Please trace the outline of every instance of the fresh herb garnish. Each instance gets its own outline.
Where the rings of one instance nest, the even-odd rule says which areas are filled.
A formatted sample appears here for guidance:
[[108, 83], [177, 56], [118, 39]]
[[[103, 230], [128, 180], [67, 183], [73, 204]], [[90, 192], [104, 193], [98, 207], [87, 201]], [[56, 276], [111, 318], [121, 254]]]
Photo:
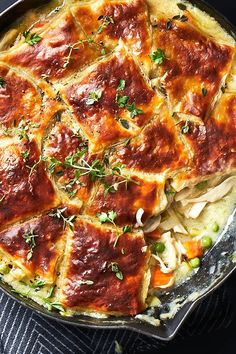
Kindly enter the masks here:
[[29, 175], [30, 178], [34, 171], [35, 171], [42, 160], [42, 156], [40, 156], [39, 160], [35, 162], [32, 166], [26, 165], [26, 169], [27, 168], [30, 170]]
[[61, 166], [62, 164], [62, 162], [57, 159], [58, 158], [52, 157], [50, 160], [50, 162], [48, 166], [48, 170], [50, 174], [53, 174], [55, 171], [56, 167]]
[[124, 108], [126, 105], [129, 98], [128, 96], [125, 96], [118, 94], [117, 93], [116, 98], [115, 100], [118, 105], [119, 108]]
[[111, 268], [111, 270], [114, 274], [115, 272], [116, 277], [120, 280], [122, 281], [124, 278], [123, 274], [120, 270], [118, 266], [117, 262], [111, 262], [108, 267], [109, 268]]
[[183, 22], [187, 22], [188, 21], [188, 17], [184, 15], [177, 15], [175, 16], [171, 19], [176, 20]]
[[130, 113], [131, 118], [133, 118], [137, 115], [145, 113], [143, 111], [143, 110], [136, 107], [136, 103], [134, 101], [131, 105], [127, 105], [127, 108]]
[[113, 211], [108, 211], [108, 213], [104, 212], [98, 213], [96, 215], [99, 220], [102, 224], [107, 222], [113, 224], [113, 225], [116, 229], [117, 235], [114, 242], [113, 247], [115, 248], [117, 244], [119, 239], [122, 234], [119, 230], [115, 222], [116, 216], [117, 218], [117, 214], [116, 212], [112, 210]]
[[86, 43], [90, 44], [94, 43], [94, 41], [93, 37], [89, 37], [86, 39], [77, 41], [77, 42], [71, 45], [68, 45], [69, 51], [68, 55], [65, 57], [64, 61], [63, 68], [65, 68], [69, 65], [73, 51], [74, 51], [78, 50], [80, 46], [85, 44]]
[[125, 80], [121, 79], [117, 88], [117, 91], [121, 91], [124, 90], [124, 89], [126, 85], [126, 84]]
[[202, 90], [202, 95], [205, 96], [207, 95], [207, 89], [203, 87]]
[[157, 50], [150, 54], [150, 57], [152, 61], [156, 64], [160, 65], [163, 64], [166, 58], [165, 52], [162, 49], [158, 48]]
[[29, 136], [28, 133], [31, 127], [32, 128], [36, 128], [40, 126], [40, 123], [31, 123], [28, 119], [27, 121], [21, 120], [18, 125], [18, 127], [15, 126], [11, 128], [8, 128], [4, 129], [4, 134], [7, 136], [12, 136], [16, 134], [17, 134], [20, 140], [29, 140]]
[[54, 211], [49, 213], [48, 215], [51, 217], [53, 217], [58, 219], [63, 220], [63, 228], [65, 229], [67, 225], [68, 225], [71, 230], [73, 230], [74, 223], [76, 219], [76, 216], [74, 215], [66, 217], [63, 213], [67, 210], [67, 207], [66, 207], [62, 209], [57, 209]]
[[29, 231], [23, 234], [23, 237], [26, 243], [29, 245], [30, 249], [28, 252], [27, 257], [28, 262], [32, 257], [33, 255], [33, 250], [36, 245], [35, 238], [35, 237], [39, 236], [35, 234], [34, 235], [34, 231], [30, 230]]
[[119, 119], [119, 121], [121, 124], [125, 129], [129, 129], [130, 126], [128, 121], [124, 119]]
[[52, 297], [56, 286], [54, 285], [50, 287], [47, 294], [47, 298], [51, 298]]
[[80, 187], [85, 186], [84, 183], [79, 181], [79, 179], [81, 176], [81, 174], [79, 170], [77, 170], [76, 169], [74, 178], [69, 180], [69, 181], [66, 185], [61, 187], [63, 189], [68, 193], [69, 198], [73, 198], [76, 194], [77, 193], [77, 189], [75, 188], [74, 190], [74, 186], [77, 185], [82, 186]]
[[76, 283], [77, 286], [86, 285], [90, 285], [90, 286], [94, 284], [94, 281], [90, 280], [86, 280], [80, 279], [82, 280], [78, 280]]
[[96, 214], [98, 219], [102, 224], [107, 222], [110, 223], [112, 223], [116, 228], [115, 220], [114, 222], [115, 218], [116, 220], [117, 214], [115, 211], [111, 210], [112, 211], [108, 211], [108, 213], [103, 212], [99, 213]]
[[30, 127], [31, 127], [31, 124], [28, 122], [20, 121], [17, 129], [18, 131], [18, 135], [20, 140], [26, 139], [24, 140], [29, 140], [29, 136], [27, 132], [28, 132]]
[[[101, 33], [109, 24], [113, 24], [114, 22], [113, 18], [109, 16], [99, 16], [98, 21], [103, 20], [102, 24], [98, 27], [98, 29], [93, 35], [86, 38], [87, 39], [80, 40], [74, 43], [75, 44], [68, 45], [68, 47], [69, 51], [67, 56], [65, 57], [63, 65], [63, 68], [65, 68], [69, 65], [73, 51], [79, 50], [79, 48], [80, 46], [86, 44], [84, 43], [88, 43], [88, 45], [95, 43], [95, 37], [96, 35]], [[106, 54], [106, 49], [102, 41], [100, 41], [96, 43], [98, 46], [101, 46], [101, 54], [104, 55]]]
[[[143, 110], [136, 107], [136, 105], [134, 101], [132, 104], [128, 104], [129, 97], [125, 95], [120, 95], [122, 94], [118, 93], [116, 95], [115, 101], [117, 104], [119, 108], [127, 108], [130, 113], [131, 111], [131, 118], [134, 118], [136, 115], [144, 113], [143, 112]], [[123, 91], [126, 85], [125, 80], [120, 80], [120, 82], [117, 88], [117, 91]], [[127, 129], [129, 129], [129, 125], [128, 122], [123, 120], [123, 123], [121, 120], [121, 124]]]
[[86, 101], [87, 106], [88, 105], [92, 105], [97, 102], [99, 101], [99, 100], [102, 96], [102, 91], [100, 90], [96, 90], [94, 91], [89, 93], [89, 95]]
[[24, 161], [28, 158], [29, 154], [29, 150], [25, 150], [25, 151], [21, 153], [21, 155]]
[[0, 87], [3, 88], [6, 86], [6, 82], [4, 78], [0, 77]]
[[110, 16], [99, 16], [98, 20], [102, 20], [102, 24], [98, 27], [97, 34], [99, 34], [110, 24], [114, 24], [114, 21], [112, 17]]
[[39, 289], [46, 285], [46, 282], [42, 280], [37, 280], [32, 284], [29, 286], [32, 288], [36, 291], [41, 290]]
[[166, 22], [166, 26], [167, 30], [171, 30], [172, 28], [172, 22], [173, 21], [169, 20]]
[[180, 10], [185, 11], [187, 9], [186, 5], [185, 5], [182, 3], [178, 3], [177, 5]]
[[189, 123], [188, 119], [185, 124], [185, 125], [182, 126], [181, 130], [182, 134], [187, 134], [188, 133], [190, 128], [188, 124], [189, 124]]
[[[87, 161], [82, 157], [87, 150], [87, 146], [84, 149], [80, 150], [73, 154], [66, 157], [63, 163], [54, 158], [51, 158], [48, 168], [52, 174], [57, 166], [61, 166], [62, 170], [60, 171], [63, 175], [65, 169], [69, 168], [75, 170], [74, 178], [71, 178], [65, 186], [61, 186], [61, 189], [64, 189], [68, 194], [70, 198], [74, 197], [78, 190], [74, 189], [75, 185], [84, 186], [86, 185], [82, 182], [78, 180], [84, 176], [88, 176], [93, 182], [99, 179], [103, 184], [105, 189], [104, 196], [109, 192], [114, 194], [118, 189], [119, 185], [126, 183], [126, 189], [128, 182], [139, 183], [127, 176], [123, 176], [122, 173], [125, 165], [118, 163], [110, 167], [109, 166], [109, 161], [105, 163], [99, 160]], [[105, 179], [107, 177], [112, 177], [114, 176], [119, 177], [119, 180], [112, 184], [108, 184]]]
[[82, 158], [80, 162], [76, 162], [74, 155], [71, 155], [65, 159], [65, 167], [69, 168], [73, 168], [77, 170], [77, 178], [87, 175], [89, 176], [92, 181], [94, 181], [97, 179], [105, 177], [105, 166], [101, 164], [102, 163], [98, 160], [93, 160], [92, 163], [87, 162], [87, 161]]
[[42, 36], [41, 38], [37, 33], [32, 33], [31, 35], [30, 31], [25, 31], [22, 33], [25, 39], [25, 42], [30, 45], [32, 46], [36, 44], [40, 41], [42, 40]]
[[117, 163], [117, 164], [111, 167], [111, 171], [108, 175], [117, 177], [122, 178], [122, 179], [112, 184], [108, 184], [104, 183], [104, 188], [105, 188], [104, 192], [104, 196], [106, 196], [108, 192], [111, 193], [115, 193], [118, 189], [121, 184], [125, 184], [126, 190], [129, 182], [135, 183], [135, 184], [139, 185], [139, 182], [127, 176], [123, 175], [122, 174], [123, 170], [125, 167], [126, 166], [120, 163]]
[[124, 234], [127, 233], [131, 232], [132, 230], [131, 226], [127, 225], [126, 224], [123, 228], [123, 232]]
[[51, 302], [46, 299], [44, 299], [45, 305], [48, 310], [51, 311], [54, 309], [58, 310], [60, 312], [65, 312], [64, 308], [60, 302]]

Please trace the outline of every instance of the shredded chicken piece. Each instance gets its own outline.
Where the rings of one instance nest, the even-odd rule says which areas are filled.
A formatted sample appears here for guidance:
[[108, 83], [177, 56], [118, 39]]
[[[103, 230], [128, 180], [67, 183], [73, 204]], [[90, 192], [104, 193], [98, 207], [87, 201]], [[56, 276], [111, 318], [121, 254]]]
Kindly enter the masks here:
[[170, 216], [167, 220], [163, 221], [160, 225], [161, 228], [166, 231], [171, 229], [175, 232], [177, 233], [188, 234], [187, 230], [184, 227], [181, 223], [179, 219], [173, 209], [168, 209], [168, 211], [167, 211]]
[[142, 227], [145, 225], [141, 222], [143, 221], [141, 220], [144, 213], [144, 210], [141, 208], [139, 208], [136, 213], [136, 225], [134, 226], [138, 227]]

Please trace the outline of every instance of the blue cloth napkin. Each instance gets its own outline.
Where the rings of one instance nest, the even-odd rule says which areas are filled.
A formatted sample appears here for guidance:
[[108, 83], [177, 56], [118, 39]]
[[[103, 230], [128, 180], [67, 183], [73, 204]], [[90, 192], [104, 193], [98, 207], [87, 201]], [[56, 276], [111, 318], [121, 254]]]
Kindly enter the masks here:
[[[177, 336], [171, 343], [161, 342], [149, 337], [132, 332], [128, 330], [103, 330], [87, 329], [63, 324], [56, 321], [50, 320], [23, 307], [0, 291], [0, 354], [77, 354], [81, 353], [108, 354], [115, 353], [115, 340], [120, 344], [123, 349], [123, 353], [150, 353], [170, 354], [177, 353], [186, 354], [204, 353], [224, 354], [235, 354], [235, 348], [234, 337], [236, 320], [235, 316], [236, 280], [236, 274], [219, 289], [199, 305], [183, 326]], [[202, 350], [203, 343], [207, 343], [211, 350], [210, 352], [204, 344], [205, 351]]]

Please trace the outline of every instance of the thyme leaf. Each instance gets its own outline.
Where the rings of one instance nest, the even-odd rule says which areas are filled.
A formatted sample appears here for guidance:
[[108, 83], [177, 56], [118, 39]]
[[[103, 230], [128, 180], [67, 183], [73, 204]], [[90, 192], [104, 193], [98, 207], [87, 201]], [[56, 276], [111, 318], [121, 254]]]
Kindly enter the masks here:
[[120, 95], [119, 92], [116, 96], [116, 99], [115, 100], [119, 108], [124, 108], [126, 105], [129, 98], [130, 97], [126, 96]]
[[108, 267], [109, 268], [111, 268], [111, 270], [114, 274], [115, 272], [115, 275], [118, 279], [122, 281], [124, 278], [123, 274], [120, 270], [118, 266], [118, 263], [116, 262], [111, 262]]
[[102, 96], [102, 91], [100, 90], [96, 90], [94, 91], [89, 93], [89, 95], [86, 101], [87, 106], [88, 105], [92, 105], [97, 102], [99, 101], [99, 100]]
[[42, 40], [42, 36], [41, 38], [37, 33], [32, 33], [31, 35], [30, 31], [25, 31], [22, 33], [25, 39], [25, 42], [31, 46], [35, 45], [37, 43]]
[[152, 61], [156, 64], [160, 65], [163, 64], [166, 58], [165, 52], [162, 49], [158, 48], [157, 50], [150, 54], [150, 57]]
[[66, 212], [67, 207], [60, 209], [56, 209], [56, 210], [49, 213], [48, 215], [51, 217], [53, 217], [59, 219], [63, 221], [63, 228], [65, 229], [67, 225], [68, 225], [71, 230], [73, 230], [74, 223], [76, 219], [76, 217], [77, 216], [73, 215], [66, 217], [64, 214], [65, 210]]
[[130, 113], [131, 118], [133, 118], [138, 115], [141, 114], [145, 113], [143, 111], [143, 110], [136, 107], [136, 103], [134, 101], [131, 105], [127, 105], [127, 108]]
[[182, 134], [187, 134], [188, 133], [190, 128], [188, 124], [189, 124], [189, 123], [188, 119], [185, 124], [185, 125], [182, 126], [181, 131]]
[[34, 235], [34, 231], [30, 230], [26, 232], [23, 235], [23, 237], [25, 241], [29, 246], [30, 248], [27, 255], [27, 259], [28, 261], [32, 258], [33, 254], [33, 250], [36, 245], [35, 238], [35, 237], [39, 236], [35, 234]]
[[185, 11], [187, 9], [186, 5], [185, 5], [182, 3], [177, 3], [178, 8], [182, 11]]
[[94, 281], [90, 280], [86, 280], [80, 279], [82, 280], [79, 280], [76, 282], [77, 286], [86, 285], [90, 285], [90, 286], [94, 284]]
[[125, 80], [121, 79], [117, 88], [117, 91], [123, 91], [126, 85], [126, 84]]
[[44, 298], [45, 307], [50, 311], [52, 311], [54, 309], [58, 310], [60, 312], [65, 312], [65, 310], [61, 303], [56, 301], [54, 302], [50, 302], [49, 300], [45, 299]]
[[96, 214], [98, 219], [102, 224], [107, 222], [110, 223], [112, 223], [116, 228], [115, 220], [114, 222], [115, 218], [116, 220], [117, 214], [115, 211], [111, 210], [112, 211], [108, 211], [108, 213], [103, 212], [99, 213]]
[[6, 86], [6, 82], [4, 78], [2, 77], [0, 77], [0, 87], [3, 88]]
[[127, 233], [131, 232], [132, 230], [131, 226], [129, 225], [125, 225], [123, 228], [123, 232], [124, 234]]
[[110, 24], [114, 24], [114, 21], [112, 17], [110, 16], [104, 16], [106, 17], [101, 16], [97, 19], [100, 20], [102, 20], [102, 24], [98, 27], [97, 34], [99, 34]]
[[202, 89], [202, 95], [205, 96], [207, 95], [207, 90], [204, 86]]

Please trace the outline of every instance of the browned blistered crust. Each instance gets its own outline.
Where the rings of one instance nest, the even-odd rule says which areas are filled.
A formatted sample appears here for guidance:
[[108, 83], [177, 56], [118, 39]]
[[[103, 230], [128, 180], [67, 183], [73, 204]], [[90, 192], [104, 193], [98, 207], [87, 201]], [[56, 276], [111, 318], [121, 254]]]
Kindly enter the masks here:
[[[68, 310], [117, 315], [134, 315], [144, 310], [149, 283], [148, 265], [150, 254], [142, 231], [126, 231], [122, 228], [128, 225], [134, 230], [137, 210], [144, 209], [143, 221], [165, 210], [169, 204], [166, 188], [171, 183], [177, 191], [202, 179], [234, 173], [236, 165], [236, 94], [233, 89], [231, 70], [235, 48], [233, 44], [217, 41], [202, 29], [188, 10], [178, 12], [175, 20], [161, 12], [157, 17], [153, 0], [127, 0], [117, 1], [96, 0], [83, 2], [66, 1], [66, 6], [34, 23], [26, 37], [36, 33], [40, 37], [33, 43], [27, 43], [23, 35], [10, 47], [0, 53], [0, 252], [15, 268], [19, 266], [28, 282], [38, 277], [55, 286], [54, 297]], [[96, 214], [110, 211], [117, 213], [115, 224], [100, 224]], [[166, 54], [159, 65], [152, 60], [152, 53], [159, 49]], [[225, 85], [226, 80], [231, 83], [229, 90]]]
[[[61, 293], [59, 299], [65, 306], [76, 310], [82, 310], [95, 311], [114, 314], [129, 314], [133, 315], [145, 309], [145, 303], [143, 303], [141, 291], [149, 257], [149, 253], [142, 250], [145, 245], [145, 243], [142, 233], [132, 234], [128, 233], [119, 235], [119, 240], [115, 248], [114, 245], [118, 234], [116, 230], [95, 224], [94, 222], [78, 218], [75, 224], [73, 234], [70, 241], [71, 245], [70, 249], [66, 257], [66, 261], [61, 286]], [[112, 270], [112, 263], [116, 263], [124, 276], [124, 280], [120, 280]], [[80, 284], [79, 281], [93, 281], [92, 285]]]

